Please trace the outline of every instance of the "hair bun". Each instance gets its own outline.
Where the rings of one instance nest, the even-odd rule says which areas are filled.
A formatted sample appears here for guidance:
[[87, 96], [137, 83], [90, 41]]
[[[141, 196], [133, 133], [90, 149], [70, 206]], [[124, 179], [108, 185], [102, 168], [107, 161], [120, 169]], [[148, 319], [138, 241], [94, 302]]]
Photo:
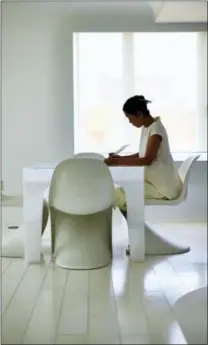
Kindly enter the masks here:
[[134, 96], [128, 99], [127, 100], [124, 104], [123, 106], [123, 110], [125, 114], [129, 114], [132, 115], [137, 116], [138, 112], [140, 112], [144, 115], [146, 116], [150, 115], [149, 109], [147, 108], [147, 104], [152, 102], [145, 99], [146, 98], [142, 95], [134, 95]]
[[139, 95], [135, 96], [140, 103], [141, 101], [147, 104], [151, 103], [151, 101], [144, 99], [146, 98], [142, 95]]
[[145, 102], [145, 97], [142, 95], [138, 95], [140, 96], [137, 96], [139, 100], [144, 100]]

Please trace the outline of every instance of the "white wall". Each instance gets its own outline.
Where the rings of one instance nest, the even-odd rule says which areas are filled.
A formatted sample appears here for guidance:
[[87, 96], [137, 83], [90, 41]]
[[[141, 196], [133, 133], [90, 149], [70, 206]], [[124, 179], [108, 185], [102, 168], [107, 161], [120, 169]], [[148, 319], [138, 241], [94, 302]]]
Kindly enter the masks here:
[[73, 153], [73, 96], [72, 65], [72, 38], [70, 24], [70, 20], [46, 11], [46, 4], [22, 3], [3, 3], [2, 50], [3, 102], [2, 122], [3, 132], [3, 176], [5, 191], [12, 194], [21, 193], [22, 167], [35, 162], [55, 161], [63, 159]]
[[[135, 16], [126, 17], [118, 16], [111, 17], [97, 16], [70, 16], [65, 9], [57, 10], [57, 3], [4, 2], [2, 14], [2, 94], [3, 98], [2, 113], [2, 159], [2, 172], [5, 191], [9, 194], [22, 194], [22, 167], [37, 162], [48, 162], [61, 160], [73, 154], [73, 67], [72, 34], [73, 30], [93, 31], [106, 30], [110, 31], [173, 30], [177, 26], [153, 25], [150, 20], [139, 19]], [[175, 220], [206, 221], [206, 162], [200, 162], [195, 165], [191, 179], [190, 193], [187, 202], [176, 209], [167, 208], [159, 210], [148, 208], [146, 217], [156, 220]], [[190, 29], [189, 25], [179, 25], [177, 30]], [[197, 28], [201, 29], [204, 26], [199, 24]]]

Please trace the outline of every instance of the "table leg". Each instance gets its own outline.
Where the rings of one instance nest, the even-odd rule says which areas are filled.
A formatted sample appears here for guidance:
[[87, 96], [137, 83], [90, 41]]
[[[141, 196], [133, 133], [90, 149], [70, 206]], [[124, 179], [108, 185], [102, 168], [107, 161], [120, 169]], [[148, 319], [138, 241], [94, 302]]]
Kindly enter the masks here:
[[43, 194], [46, 187], [46, 183], [38, 183], [35, 181], [28, 181], [24, 182], [23, 189], [23, 211], [24, 233], [24, 255], [26, 263], [40, 263], [41, 259], [41, 241], [42, 221], [43, 199]]
[[133, 183], [129, 182], [122, 184], [126, 194], [127, 210], [128, 214], [127, 219], [129, 239], [130, 255], [131, 260], [138, 261], [144, 261], [145, 251], [144, 223], [144, 202], [143, 185], [139, 180], [138, 184], [134, 181]]

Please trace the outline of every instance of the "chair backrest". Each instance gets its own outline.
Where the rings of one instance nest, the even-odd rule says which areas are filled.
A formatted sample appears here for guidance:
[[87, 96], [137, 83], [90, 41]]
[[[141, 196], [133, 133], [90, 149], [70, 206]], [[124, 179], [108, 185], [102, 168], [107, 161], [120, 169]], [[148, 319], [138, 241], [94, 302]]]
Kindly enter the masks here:
[[190, 175], [191, 169], [194, 163], [199, 157], [199, 155], [191, 155], [193, 156], [189, 156], [180, 166], [178, 170], [178, 174], [182, 182], [183, 186], [181, 196], [184, 200], [185, 199], [187, 195], [188, 183]]
[[66, 213], [85, 215], [98, 212], [108, 208], [113, 204], [115, 196], [114, 187], [112, 177], [109, 169], [105, 163], [99, 159], [87, 158], [70, 158], [58, 164], [54, 171], [51, 182], [49, 194], [49, 205], [57, 209]]
[[105, 159], [104, 155], [100, 154], [101, 153], [91, 152], [82, 152], [77, 154], [76, 153], [75, 158], [91, 158], [103, 160]]

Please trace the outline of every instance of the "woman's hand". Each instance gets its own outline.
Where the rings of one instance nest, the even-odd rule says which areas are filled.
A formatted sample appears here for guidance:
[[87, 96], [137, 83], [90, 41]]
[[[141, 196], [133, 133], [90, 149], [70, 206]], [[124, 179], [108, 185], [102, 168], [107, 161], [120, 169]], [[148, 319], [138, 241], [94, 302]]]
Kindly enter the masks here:
[[118, 165], [118, 162], [117, 161], [121, 156], [118, 155], [113, 153], [109, 153], [109, 157], [104, 160], [105, 163], [109, 166], [113, 166]]
[[118, 158], [120, 157], [115, 156], [117, 157], [113, 156], [110, 156], [104, 160], [105, 164], [107, 164], [109, 166], [114, 166], [118, 165]]

